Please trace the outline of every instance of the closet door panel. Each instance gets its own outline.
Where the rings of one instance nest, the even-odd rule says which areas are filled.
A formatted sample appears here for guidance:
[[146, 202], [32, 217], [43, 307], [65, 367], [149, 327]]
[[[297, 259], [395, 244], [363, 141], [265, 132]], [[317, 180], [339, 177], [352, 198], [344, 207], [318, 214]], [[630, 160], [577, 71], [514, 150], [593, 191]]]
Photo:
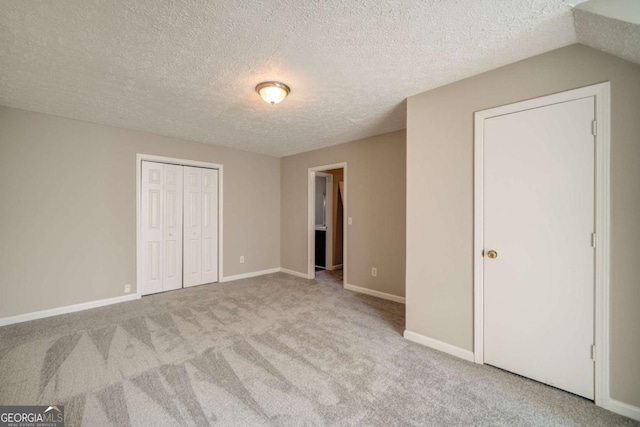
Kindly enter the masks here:
[[142, 161], [142, 205], [143, 281], [140, 292], [144, 295], [219, 281], [218, 272], [218, 194], [219, 178], [217, 170]]
[[202, 282], [207, 283], [218, 282], [218, 171], [211, 169], [203, 169], [202, 172]]
[[164, 269], [163, 286], [163, 291], [172, 290], [182, 288], [183, 277], [182, 272], [183, 223], [183, 166], [171, 165], [168, 164], [164, 166], [164, 174], [165, 178], [164, 187], [164, 228], [163, 232], [164, 240], [164, 250], [163, 265]]
[[184, 254], [183, 281], [184, 287], [193, 286], [202, 284], [202, 220], [202, 168], [184, 167]]
[[164, 169], [162, 164], [143, 161], [142, 166], [142, 210], [141, 228], [143, 251], [143, 264], [141, 293], [145, 295], [159, 292], [163, 290], [163, 253], [164, 249], [163, 232], [163, 187]]

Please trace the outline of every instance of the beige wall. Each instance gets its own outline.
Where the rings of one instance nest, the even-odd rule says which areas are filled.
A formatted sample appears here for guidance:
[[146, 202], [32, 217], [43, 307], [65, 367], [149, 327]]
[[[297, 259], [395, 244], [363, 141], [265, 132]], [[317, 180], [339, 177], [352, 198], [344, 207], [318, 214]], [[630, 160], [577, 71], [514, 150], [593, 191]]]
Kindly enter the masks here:
[[332, 199], [332, 226], [333, 224], [332, 233], [332, 266], [343, 264], [343, 234], [342, 230], [344, 221], [339, 221], [338, 209], [339, 207], [339, 185], [344, 179], [343, 169], [342, 168], [325, 171], [332, 175], [332, 184], [333, 188]]
[[[150, 154], [224, 164], [224, 276], [280, 267], [280, 159], [167, 137], [132, 131], [7, 108], [0, 108], [0, 237], [0, 317], [9, 316], [123, 295], [124, 284], [136, 285], [136, 153]], [[245, 264], [239, 264], [240, 255], [245, 255]]]
[[640, 249], [640, 66], [580, 45], [573, 45], [411, 97], [408, 102], [407, 153], [407, 329], [468, 350], [473, 350], [473, 275], [472, 254], [473, 232], [473, 112], [480, 110], [606, 81], [611, 81], [612, 95], [611, 213], [611, 392], [612, 398], [640, 407], [640, 263], [638, 259]]
[[[403, 130], [283, 158], [281, 164], [281, 253], [282, 267], [307, 274], [307, 250], [308, 168], [347, 161], [346, 182], [347, 217], [353, 217], [353, 224], [347, 226], [347, 275], [349, 284], [404, 297], [405, 269], [405, 194], [406, 134]], [[370, 276], [372, 266], [378, 269], [377, 277]]]

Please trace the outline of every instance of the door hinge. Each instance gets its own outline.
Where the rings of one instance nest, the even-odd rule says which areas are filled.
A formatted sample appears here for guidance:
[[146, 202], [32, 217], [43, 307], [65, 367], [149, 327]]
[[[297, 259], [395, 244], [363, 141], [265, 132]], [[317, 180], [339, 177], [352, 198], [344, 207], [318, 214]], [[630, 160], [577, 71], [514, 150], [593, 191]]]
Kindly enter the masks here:
[[596, 233], [594, 232], [595, 233], [591, 233], [591, 246], [594, 248], [596, 248]]
[[597, 122], [598, 121], [594, 120], [592, 122], [592, 135], [596, 136], [597, 134]]
[[596, 361], [596, 348], [595, 344], [593, 345], [591, 345], [591, 360]]

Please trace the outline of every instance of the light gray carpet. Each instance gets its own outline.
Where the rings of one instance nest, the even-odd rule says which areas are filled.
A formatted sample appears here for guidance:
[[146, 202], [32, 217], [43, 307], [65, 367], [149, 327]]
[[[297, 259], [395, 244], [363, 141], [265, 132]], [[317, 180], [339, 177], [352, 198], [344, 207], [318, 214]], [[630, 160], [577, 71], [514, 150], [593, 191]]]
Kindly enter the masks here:
[[432, 426], [465, 425], [515, 426], [520, 425], [635, 425], [631, 420], [612, 414], [583, 399], [488, 366], [478, 366], [404, 340], [401, 335], [404, 324], [404, 305], [344, 291], [334, 273], [320, 272], [317, 280], [309, 281], [280, 273], [241, 281], [196, 287], [143, 298], [137, 301], [0, 328], [0, 404], [65, 404], [68, 425], [104, 426], [109, 425], [220, 425], [241, 426], [264, 425], [356, 425], [379, 426], [406, 425]]

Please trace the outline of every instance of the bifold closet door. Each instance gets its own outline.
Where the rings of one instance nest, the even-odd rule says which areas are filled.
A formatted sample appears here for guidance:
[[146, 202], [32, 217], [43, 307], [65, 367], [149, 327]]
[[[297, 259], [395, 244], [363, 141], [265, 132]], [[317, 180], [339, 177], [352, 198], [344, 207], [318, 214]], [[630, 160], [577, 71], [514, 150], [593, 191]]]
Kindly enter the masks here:
[[185, 287], [214, 282], [218, 281], [218, 170], [184, 166], [184, 275], [183, 282]]
[[188, 167], [184, 167], [184, 264], [183, 279], [184, 287], [192, 286], [201, 284], [202, 273], [201, 268], [201, 251], [202, 243], [201, 216], [202, 194], [201, 175], [200, 168]]
[[163, 286], [163, 291], [172, 290], [182, 288], [182, 265], [183, 225], [183, 166], [164, 164], [164, 171], [165, 180], [164, 189], [164, 229], [163, 237], [164, 241]]
[[218, 281], [218, 198], [218, 170], [210, 169], [202, 169], [202, 272], [202, 283], [212, 283]]
[[175, 289], [182, 287], [182, 208], [183, 172], [181, 166], [142, 161], [142, 214], [143, 272], [141, 293], [145, 295]]

